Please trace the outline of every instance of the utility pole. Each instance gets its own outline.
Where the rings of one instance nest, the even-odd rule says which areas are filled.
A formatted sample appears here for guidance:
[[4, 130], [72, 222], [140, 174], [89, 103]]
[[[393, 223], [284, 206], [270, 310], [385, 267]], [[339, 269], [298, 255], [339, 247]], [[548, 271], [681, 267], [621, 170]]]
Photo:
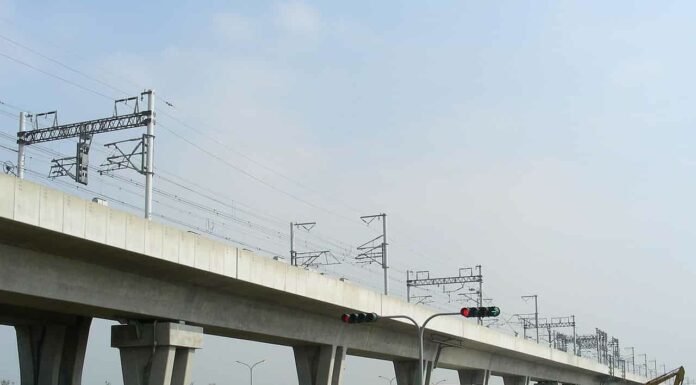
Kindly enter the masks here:
[[155, 116], [154, 109], [155, 97], [153, 89], [144, 92], [147, 96], [147, 109], [150, 113], [150, 118], [147, 123], [147, 133], [144, 139], [147, 148], [146, 155], [145, 178], [146, 176], [145, 207], [145, 219], [151, 219], [152, 211], [153, 175], [154, 177], [154, 136]]
[[[332, 265], [340, 263], [332, 253], [328, 250], [300, 252], [296, 251], [294, 246], [295, 238], [295, 234], [294, 230], [302, 228], [308, 232], [316, 225], [316, 222], [292, 223], [291, 221], [290, 226], [290, 261], [292, 266], [298, 266], [306, 268], [315, 265]], [[322, 257], [325, 257], [321, 261], [317, 261]], [[332, 257], [332, 261], [328, 260]]]
[[[376, 263], [382, 266], [384, 274], [384, 294], [389, 295], [388, 267], [387, 250], [387, 245], [386, 214], [382, 213], [382, 214], [363, 216], [359, 218], [368, 225], [376, 219], [380, 219], [382, 222], [382, 234], [359, 246], [357, 249], [359, 253], [355, 258], [356, 260], [371, 263]], [[380, 243], [374, 243], [380, 241]]]
[[[644, 360], [644, 362], [643, 366], [645, 369], [645, 377], [647, 378], [649, 377], [648, 372], [647, 354], [643, 353], [644, 354], [638, 354], [638, 356], [643, 356]], [[640, 371], [639, 369], [639, 373], [640, 375]]]
[[294, 228], [302, 228], [307, 231], [310, 231], [316, 224], [316, 222], [310, 222], [296, 223], [290, 222], [290, 260], [292, 266], [297, 266], [297, 253], [294, 249]]
[[653, 372], [656, 377], [657, 375], [657, 367], [656, 360], [650, 360], [649, 362], [653, 363], [654, 368]]
[[572, 318], [573, 328], [573, 341], [574, 355], [578, 355], [577, 350], [577, 337], [576, 326], [575, 315], [572, 315], [571, 318]]
[[536, 294], [532, 295], [522, 296], [521, 298], [526, 301], [527, 299], [534, 298], [535, 310], [535, 319], [536, 339], [537, 344], [539, 341], [539, 322], [538, 301], [538, 296], [539, 295]]
[[[20, 179], [24, 179], [25, 159], [25, 144], [18, 141], [18, 152], [17, 171], [17, 175]], [[19, 117], [19, 133], [25, 132], [25, 127], [26, 119], [25, 112], [20, 112]]]
[[239, 361], [235, 361], [238, 363], [245, 366], [249, 369], [250, 382], [248, 383], [251, 385], [253, 385], [253, 369], [258, 365], [266, 361], [264, 360], [262, 360], [257, 362], [252, 365], [250, 365], [244, 362]]
[[632, 371], [635, 375], [635, 348], [633, 347], [627, 347], [623, 349], [630, 350], [631, 350], [631, 363]]

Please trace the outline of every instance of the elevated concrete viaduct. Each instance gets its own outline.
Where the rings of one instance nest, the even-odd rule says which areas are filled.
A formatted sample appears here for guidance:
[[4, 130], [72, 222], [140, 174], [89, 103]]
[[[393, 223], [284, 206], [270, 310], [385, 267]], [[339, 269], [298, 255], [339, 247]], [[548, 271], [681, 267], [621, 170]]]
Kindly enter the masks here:
[[[417, 374], [417, 341], [414, 326], [393, 319], [371, 324], [345, 325], [338, 318], [345, 311], [373, 311], [379, 314], [406, 314], [421, 322], [433, 311], [341, 280], [298, 268], [189, 232], [169, 227], [14, 177], [0, 175], [0, 323], [16, 326], [23, 385], [79, 385], [87, 335], [91, 317], [118, 320], [123, 324], [112, 328], [112, 346], [120, 349], [125, 385], [186, 385], [194, 350], [201, 348], [202, 333], [292, 346], [300, 385], [340, 385], [346, 354], [393, 361], [398, 385], [413, 385]], [[426, 357], [430, 371], [434, 366], [457, 370], [462, 385], [485, 385], [490, 375], [502, 376], [506, 385], [525, 385], [531, 381], [585, 385], [598, 385], [611, 382], [642, 383], [646, 380], [630, 373], [620, 377], [609, 376], [609, 368], [596, 362], [489, 329], [457, 317], [443, 317], [433, 321], [426, 335]]]

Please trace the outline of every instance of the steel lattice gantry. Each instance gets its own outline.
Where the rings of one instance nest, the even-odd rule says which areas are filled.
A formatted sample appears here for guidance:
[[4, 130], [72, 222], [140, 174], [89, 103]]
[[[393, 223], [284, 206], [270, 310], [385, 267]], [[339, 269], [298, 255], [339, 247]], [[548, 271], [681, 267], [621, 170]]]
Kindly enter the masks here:
[[148, 125], [153, 114], [152, 111], [142, 111], [136, 113], [86, 121], [55, 126], [27, 131], [18, 132], [18, 143], [28, 145], [83, 136], [92, 136], [96, 134], [132, 128], [143, 127]]
[[[147, 96], [147, 110], [140, 111], [138, 105], [138, 97], [131, 97], [114, 101], [113, 115], [109, 117], [58, 125], [57, 111], [31, 115], [20, 112], [19, 130], [17, 134], [18, 152], [17, 174], [19, 178], [24, 178], [25, 158], [25, 150], [27, 145], [74, 138], [78, 138], [76, 156], [53, 159], [49, 177], [69, 176], [77, 182], [86, 185], [88, 180], [89, 158], [89, 152], [93, 136], [98, 134], [140, 127], [147, 127], [147, 131], [141, 138], [111, 143], [105, 145], [116, 150], [120, 155], [108, 157], [101, 173], [130, 168], [145, 176], [145, 217], [150, 218], [152, 211], [152, 186], [154, 171], [154, 131], [155, 121], [154, 102], [155, 96], [153, 90], [148, 90], [141, 93], [140, 98]], [[43, 128], [39, 127], [37, 118], [41, 117], [45, 119], [53, 116], [53, 122], [51, 126]], [[134, 150], [128, 151], [119, 148], [119, 144], [134, 142], [138, 142]], [[118, 105], [124, 105], [131, 109], [132, 102], [132, 110], [125, 114], [119, 114]], [[34, 130], [25, 129], [27, 119], [33, 122]], [[137, 156], [141, 157], [140, 165], [130, 159]]]

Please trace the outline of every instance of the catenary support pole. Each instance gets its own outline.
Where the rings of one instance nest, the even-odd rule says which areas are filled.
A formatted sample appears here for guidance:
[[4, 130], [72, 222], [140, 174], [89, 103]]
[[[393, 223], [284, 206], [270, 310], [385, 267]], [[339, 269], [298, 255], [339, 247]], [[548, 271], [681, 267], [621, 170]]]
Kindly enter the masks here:
[[410, 286], [408, 283], [408, 282], [410, 279], [410, 272], [411, 271], [407, 270], [406, 274], [407, 276], [407, 280], [406, 278], [407, 283], [406, 287], [407, 293], [407, 302], [410, 303], [411, 299], [410, 290], [411, 292]]
[[151, 114], [147, 125], [146, 144], [147, 148], [146, 167], [146, 174], [145, 209], [145, 218], [150, 220], [152, 212], [152, 198], [153, 186], [154, 164], [154, 138], [155, 116], [154, 106], [155, 102], [154, 90], [149, 90], [143, 93], [147, 95], [147, 100], [148, 110]]
[[382, 254], [383, 259], [382, 264], [384, 272], [384, 294], [387, 295], [389, 294], [388, 270], [387, 247], [387, 243], [386, 220], [386, 214], [383, 213], [382, 216], [383, 231]]
[[295, 260], [294, 243], [294, 223], [290, 222], [290, 260], [291, 266], [295, 266], [296, 264]]
[[574, 353], [575, 355], [579, 355], [577, 350], [577, 336], [575, 319], [575, 315], [572, 315], [573, 333], [573, 345]]
[[[18, 150], [17, 171], [17, 175], [20, 179], [24, 179], [25, 159], [25, 145], [22, 141], [18, 141]], [[25, 125], [26, 119], [25, 112], [20, 112], [19, 117], [19, 132], [25, 131]]]
[[538, 302], [538, 295], [536, 295], [534, 296], [535, 304], [535, 319], [536, 339], [537, 344], [539, 341], [539, 321]]

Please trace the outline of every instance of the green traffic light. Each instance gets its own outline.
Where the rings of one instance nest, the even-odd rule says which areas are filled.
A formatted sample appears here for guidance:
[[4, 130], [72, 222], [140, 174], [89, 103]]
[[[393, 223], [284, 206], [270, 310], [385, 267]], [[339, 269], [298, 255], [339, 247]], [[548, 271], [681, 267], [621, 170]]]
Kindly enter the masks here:
[[490, 307], [489, 310], [489, 316], [494, 317], [495, 317], [499, 316], [501, 312], [499, 308], [497, 307]]

